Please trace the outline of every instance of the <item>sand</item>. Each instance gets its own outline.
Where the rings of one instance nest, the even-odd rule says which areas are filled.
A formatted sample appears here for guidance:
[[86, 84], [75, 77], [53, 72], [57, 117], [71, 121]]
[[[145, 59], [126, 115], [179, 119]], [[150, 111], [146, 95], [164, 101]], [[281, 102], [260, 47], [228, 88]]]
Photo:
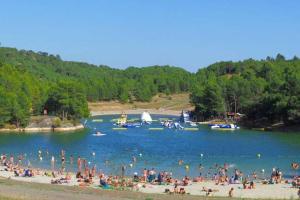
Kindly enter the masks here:
[[[210, 188], [214, 190], [218, 190], [217, 192], [213, 192], [212, 196], [219, 197], [228, 197], [228, 192], [232, 186], [234, 189], [234, 197], [241, 198], [248, 198], [271, 199], [298, 199], [297, 192], [298, 191], [296, 188], [292, 188], [290, 184], [280, 183], [282, 184], [273, 184], [265, 185], [258, 183], [255, 189], [242, 189], [242, 184], [234, 184], [222, 186], [223, 185], [215, 185], [213, 181], [207, 181], [199, 183], [192, 183], [189, 185], [184, 187], [187, 193], [189, 193], [192, 195], [196, 195], [205, 196], [206, 194], [202, 189], [202, 187]], [[18, 181], [34, 183], [38, 183], [49, 184], [53, 178], [45, 176], [39, 175], [34, 176], [36, 177], [15, 177], [13, 173], [5, 171], [3, 167], [0, 167], [0, 177]], [[144, 193], [153, 194], [163, 194], [166, 188], [168, 188], [173, 192], [173, 185], [156, 185], [146, 184], [146, 188], [140, 186], [143, 184], [139, 184], [138, 191]], [[70, 182], [61, 184], [67, 186], [78, 186], [78, 182], [73, 174]], [[94, 180], [95, 183], [88, 187], [98, 188], [99, 179]]]
[[123, 112], [127, 114], [142, 114], [142, 112], [146, 111], [150, 113], [150, 114], [154, 114], [167, 115], [179, 116], [181, 115], [181, 111], [172, 110], [156, 109], [129, 109], [127, 110], [121, 110], [115, 111], [117, 110], [105, 111], [106, 110], [100, 111], [91, 111], [91, 116], [106, 115], [119, 115]]

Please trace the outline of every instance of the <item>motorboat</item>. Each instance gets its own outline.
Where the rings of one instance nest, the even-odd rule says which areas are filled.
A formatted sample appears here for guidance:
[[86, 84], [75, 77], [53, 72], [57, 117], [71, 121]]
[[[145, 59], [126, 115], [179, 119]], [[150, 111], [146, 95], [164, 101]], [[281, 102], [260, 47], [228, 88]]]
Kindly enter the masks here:
[[190, 122], [190, 124], [189, 122], [190, 126], [195, 127], [198, 125], [194, 122]]
[[210, 126], [212, 130], [213, 129], [228, 130], [235, 130], [241, 128], [234, 124], [215, 124]]

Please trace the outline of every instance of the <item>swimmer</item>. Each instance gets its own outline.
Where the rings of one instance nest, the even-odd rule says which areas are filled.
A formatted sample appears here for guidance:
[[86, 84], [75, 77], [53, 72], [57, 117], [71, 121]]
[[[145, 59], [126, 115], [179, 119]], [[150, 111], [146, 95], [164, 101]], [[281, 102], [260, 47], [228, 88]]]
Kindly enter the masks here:
[[189, 171], [189, 165], [185, 165], [186, 172], [187, 171]]
[[258, 152], [257, 157], [260, 158], [261, 156], [260, 152], [259, 154]]
[[73, 155], [71, 155], [70, 158], [70, 164], [73, 165]]
[[181, 165], [185, 162], [183, 160], [179, 160], [178, 163], [180, 165]]
[[51, 165], [52, 171], [54, 171], [55, 161], [55, 157], [53, 155], [51, 158]]
[[294, 163], [291, 164], [291, 167], [295, 170], [297, 170], [299, 168], [299, 164], [294, 162]]
[[136, 157], [134, 156], [133, 155], [132, 159], [134, 163], [137, 161]]

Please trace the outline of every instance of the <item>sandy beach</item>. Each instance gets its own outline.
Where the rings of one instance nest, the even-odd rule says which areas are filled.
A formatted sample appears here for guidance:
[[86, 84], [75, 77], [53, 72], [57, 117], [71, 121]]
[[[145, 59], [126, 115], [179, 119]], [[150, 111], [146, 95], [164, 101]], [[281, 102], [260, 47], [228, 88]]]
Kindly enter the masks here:
[[108, 111], [104, 110], [102, 111], [91, 111], [91, 116], [109, 115], [119, 115], [123, 112], [127, 114], [140, 114], [144, 112], [145, 111], [149, 112], [150, 114], [154, 114], [167, 115], [180, 116], [181, 112], [182, 111], [173, 110], [155, 109], [130, 109], [126, 110], [126, 109], [124, 110], [114, 110]]
[[[192, 182], [187, 186], [183, 186], [187, 194], [183, 195], [184, 196], [194, 195], [201, 196], [206, 196], [206, 192], [201, 190], [203, 187], [212, 189], [213, 191], [211, 197], [228, 197], [228, 192], [230, 188], [234, 188], [233, 197], [239, 198], [260, 199], [294, 199], [298, 198], [297, 194], [298, 188], [293, 188], [291, 184], [284, 183], [274, 184], [265, 184], [257, 183], [255, 189], [243, 189], [242, 184], [233, 184], [217, 185], [212, 181], [206, 181], [202, 182]], [[0, 167], [0, 177], [6, 179], [25, 182], [33, 183], [50, 184], [53, 178], [48, 176], [42, 175], [36, 175], [33, 177], [16, 177], [13, 172], [4, 171], [4, 167]], [[139, 182], [136, 187], [132, 188], [131, 191], [136, 192], [140, 192], [150, 194], [164, 194], [166, 189], [173, 190], [174, 186], [172, 185], [153, 185], [149, 183], [144, 184]], [[67, 183], [59, 184], [66, 186], [78, 187], [82, 188], [77, 181], [75, 176], [73, 173], [71, 176], [71, 180]], [[92, 184], [83, 188], [92, 188], [102, 190], [99, 186], [99, 179], [95, 178]], [[62, 175], [55, 178], [56, 179], [65, 177]]]

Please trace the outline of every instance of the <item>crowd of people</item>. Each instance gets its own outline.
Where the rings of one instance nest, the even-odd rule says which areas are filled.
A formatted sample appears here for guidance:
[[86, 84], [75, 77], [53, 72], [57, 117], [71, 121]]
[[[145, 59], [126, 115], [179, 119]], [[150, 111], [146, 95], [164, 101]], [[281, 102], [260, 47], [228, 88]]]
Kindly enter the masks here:
[[[73, 181], [80, 186], [99, 186], [104, 189], [119, 189], [123, 190], [128, 189], [138, 191], [143, 187], [146, 187], [150, 185], [160, 185], [167, 186], [164, 193], [175, 194], [187, 194], [185, 187], [196, 182], [200, 183], [206, 181], [213, 181], [215, 185], [226, 185], [241, 184], [243, 189], [255, 189], [257, 183], [268, 184], [291, 183], [291, 186], [295, 188], [299, 188], [298, 195], [300, 195], [300, 177], [296, 176], [292, 179], [288, 180], [284, 179], [282, 171], [279, 169], [273, 168], [272, 172], [269, 178], [261, 178], [254, 172], [250, 175], [244, 175], [243, 172], [237, 169], [231, 170], [228, 164], [220, 165], [217, 164], [207, 169], [205, 176], [203, 170], [204, 168], [200, 163], [199, 168], [199, 176], [192, 178], [188, 176], [185, 176], [181, 179], [174, 178], [172, 172], [162, 171], [157, 171], [153, 168], [149, 169], [145, 168], [139, 173], [135, 171], [131, 177], [126, 176], [126, 165], [120, 166], [120, 175], [107, 175], [102, 171], [97, 169], [96, 164], [91, 167], [91, 164], [79, 156], [77, 158], [77, 173], [66, 172], [66, 166], [65, 168], [66, 158], [65, 151], [61, 149], [60, 158], [60, 166], [57, 171], [55, 166], [57, 163], [53, 155], [50, 160], [51, 164], [51, 170], [42, 170], [31, 166], [30, 162], [26, 163], [24, 161], [24, 155], [19, 155], [15, 157], [12, 155], [1, 154], [0, 161], [1, 161], [1, 165], [5, 171], [13, 172], [14, 176], [19, 177], [25, 177], [46, 176], [51, 178], [51, 184], [67, 184]], [[219, 191], [218, 189], [202, 187], [201, 193], [203, 191], [208, 197]], [[234, 197], [234, 189], [232, 186], [228, 192], [229, 197]], [[71, 154], [69, 163], [73, 164], [74, 158]], [[179, 165], [183, 165], [183, 160], [179, 160]], [[39, 150], [39, 157], [41, 160], [42, 154]], [[137, 162], [137, 160], [134, 156], [133, 162]], [[231, 172], [233, 176], [229, 176]]]

